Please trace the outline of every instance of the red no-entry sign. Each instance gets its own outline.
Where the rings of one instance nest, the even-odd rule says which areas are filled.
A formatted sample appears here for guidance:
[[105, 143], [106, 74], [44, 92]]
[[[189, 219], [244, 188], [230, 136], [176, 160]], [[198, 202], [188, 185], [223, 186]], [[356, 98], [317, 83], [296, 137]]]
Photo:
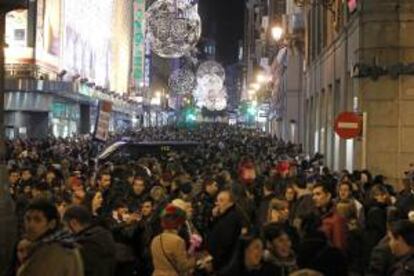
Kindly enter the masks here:
[[335, 131], [338, 135], [340, 137], [343, 139], [352, 139], [357, 137], [361, 135], [362, 129], [362, 116], [356, 113], [352, 112], [344, 112], [340, 114], [339, 114], [335, 121], [335, 125], [334, 127]]

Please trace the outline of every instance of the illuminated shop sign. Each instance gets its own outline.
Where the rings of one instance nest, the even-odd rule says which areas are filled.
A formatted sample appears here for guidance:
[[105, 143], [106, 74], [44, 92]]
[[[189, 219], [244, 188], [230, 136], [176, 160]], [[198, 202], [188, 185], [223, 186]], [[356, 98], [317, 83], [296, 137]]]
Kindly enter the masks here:
[[134, 36], [134, 44], [133, 67], [133, 76], [136, 86], [137, 86], [144, 82], [144, 75], [145, 49], [144, 35], [145, 25], [145, 0], [134, 0], [134, 22], [133, 26]]
[[147, 41], [146, 40], [145, 47], [145, 55], [144, 74], [144, 87], [148, 87], [150, 86], [151, 78], [150, 79], [151, 74], [152, 56], [151, 52], [150, 43]]

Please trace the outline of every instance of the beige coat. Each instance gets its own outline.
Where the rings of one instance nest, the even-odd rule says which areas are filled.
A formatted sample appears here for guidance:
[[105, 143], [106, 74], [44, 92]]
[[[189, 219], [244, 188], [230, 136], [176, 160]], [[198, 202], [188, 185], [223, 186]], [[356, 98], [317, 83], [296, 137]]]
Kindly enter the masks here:
[[48, 243], [50, 244], [45, 244], [38, 248], [29, 259], [25, 261], [18, 271], [17, 276], [83, 276], [83, 265], [80, 253], [79, 253], [78, 249], [73, 249], [65, 248], [57, 243]]
[[187, 253], [185, 246], [185, 242], [178, 234], [170, 232], [165, 232], [153, 238], [151, 245], [151, 253], [152, 253], [154, 269], [153, 276], [180, 276], [189, 275], [191, 271], [195, 268], [196, 263], [194, 258], [190, 258]]

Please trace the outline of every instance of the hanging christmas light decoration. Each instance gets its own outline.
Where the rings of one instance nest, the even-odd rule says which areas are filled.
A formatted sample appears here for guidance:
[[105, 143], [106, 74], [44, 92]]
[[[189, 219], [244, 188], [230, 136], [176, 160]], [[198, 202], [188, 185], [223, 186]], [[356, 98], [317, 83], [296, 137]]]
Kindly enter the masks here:
[[154, 53], [164, 58], [179, 58], [183, 56], [194, 48], [199, 40], [201, 33], [201, 20], [195, 6], [192, 5], [191, 2], [183, 0], [158, 0], [149, 7], [146, 13], [147, 39], [150, 41], [151, 47]]
[[184, 68], [173, 71], [169, 78], [169, 86], [172, 92], [178, 94], [183, 94], [191, 92], [194, 88], [196, 84], [196, 79], [195, 75], [191, 70], [186, 68]]
[[214, 75], [218, 76], [224, 83], [225, 77], [225, 71], [222, 65], [214, 61], [206, 61], [200, 65], [197, 71], [197, 78], [200, 79], [204, 77], [206, 75]]
[[197, 94], [197, 97], [195, 97], [197, 102], [197, 106], [201, 107], [205, 107], [211, 111], [219, 111], [225, 109], [227, 105], [227, 93], [225, 88], [223, 87], [222, 89], [218, 90], [213, 90], [211, 89], [207, 91], [203, 91], [202, 93]]
[[223, 83], [222, 79], [218, 76], [213, 74], [207, 74], [202, 77], [197, 79], [197, 83], [200, 88], [205, 91], [211, 90], [215, 90], [217, 91], [222, 89], [223, 87]]

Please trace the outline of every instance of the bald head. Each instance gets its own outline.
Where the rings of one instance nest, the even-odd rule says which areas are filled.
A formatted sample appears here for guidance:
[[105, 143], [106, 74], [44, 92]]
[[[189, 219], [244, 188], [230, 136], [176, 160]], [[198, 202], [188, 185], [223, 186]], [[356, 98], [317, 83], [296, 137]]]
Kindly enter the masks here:
[[218, 207], [219, 211], [219, 213], [223, 213], [227, 210], [234, 205], [234, 198], [231, 192], [227, 190], [223, 191], [222, 191], [218, 194], [216, 202], [216, 206]]

